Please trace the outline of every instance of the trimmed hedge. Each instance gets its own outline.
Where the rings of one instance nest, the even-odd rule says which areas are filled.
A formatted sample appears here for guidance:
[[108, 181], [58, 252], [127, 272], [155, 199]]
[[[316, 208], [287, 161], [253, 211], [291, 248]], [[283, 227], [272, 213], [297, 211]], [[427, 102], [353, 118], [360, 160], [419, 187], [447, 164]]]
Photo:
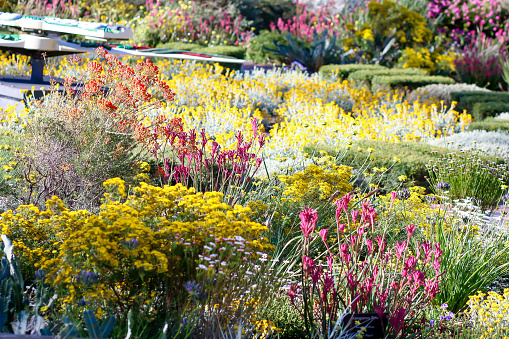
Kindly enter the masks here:
[[246, 49], [242, 47], [236, 46], [222, 46], [204, 47], [200, 46], [199, 48], [194, 48], [191, 50], [192, 52], [208, 54], [215, 54], [219, 56], [223, 56], [232, 57], [239, 59], [244, 59], [246, 54]]
[[369, 70], [373, 71], [378, 70], [388, 70], [388, 68], [380, 65], [358, 64], [353, 64], [337, 65], [331, 64], [333, 65], [327, 65], [323, 66], [319, 69], [319, 73], [321, 77], [325, 79], [329, 79], [333, 75], [337, 76], [340, 79], [346, 79], [351, 73], [362, 70]]
[[500, 101], [504, 100], [509, 101], [509, 93], [503, 92], [493, 92], [471, 91], [461, 91], [459, 92], [451, 92], [451, 99], [458, 102], [461, 102], [465, 100], [469, 97], [478, 96], [489, 97], [495, 100], [492, 101]]
[[398, 75], [394, 76], [375, 76], [372, 80], [372, 86], [376, 87], [380, 87], [380, 89], [408, 88], [409, 90], [413, 90], [420, 87], [432, 84], [453, 84], [455, 83], [454, 79], [447, 77], [442, 76], [416, 75]]
[[404, 69], [393, 69], [371, 70], [361, 70], [353, 72], [348, 76], [348, 80], [356, 80], [371, 81], [374, 77], [381, 76], [393, 76], [416, 75], [420, 75], [424, 76], [428, 73], [424, 70], [416, 68], [406, 68]]
[[509, 103], [509, 93], [503, 92], [485, 92], [474, 91], [470, 92], [451, 92], [451, 99], [457, 102], [457, 106], [456, 110], [459, 111], [467, 110], [468, 113], [472, 112], [474, 104], [480, 102], [478, 103], [494, 102]]
[[175, 50], [187, 51], [191, 51], [198, 48], [204, 48], [201, 45], [192, 43], [176, 42], [166, 42], [168, 43], [159, 44], [155, 47], [157, 48]]
[[495, 119], [493, 117], [489, 117], [482, 121], [476, 121], [469, 124], [467, 128], [469, 130], [476, 130], [495, 131], [499, 130], [509, 132], [509, 120], [505, 120]]
[[509, 112], [509, 102], [499, 102], [493, 101], [495, 102], [478, 102], [473, 105], [472, 114], [475, 120], [482, 120], [488, 117], [493, 117], [500, 113]]

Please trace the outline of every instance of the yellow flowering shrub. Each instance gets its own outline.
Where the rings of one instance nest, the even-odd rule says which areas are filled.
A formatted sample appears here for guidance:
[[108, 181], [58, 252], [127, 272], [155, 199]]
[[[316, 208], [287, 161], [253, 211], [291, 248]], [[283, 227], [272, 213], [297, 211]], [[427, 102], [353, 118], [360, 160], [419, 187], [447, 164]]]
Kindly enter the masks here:
[[352, 176], [351, 172], [352, 168], [347, 166], [335, 164], [332, 157], [327, 156], [318, 159], [317, 164], [310, 164], [302, 171], [290, 176], [280, 174], [279, 178], [285, 185], [283, 194], [293, 201], [302, 202], [311, 202], [326, 201], [334, 194], [339, 191], [335, 197], [339, 198], [354, 189], [349, 182]]
[[509, 289], [505, 288], [502, 295], [491, 291], [486, 294], [480, 291], [479, 291], [477, 295], [469, 296], [468, 307], [467, 314], [476, 327], [485, 329], [484, 334], [479, 338], [494, 338], [496, 334], [505, 334], [504, 338], [508, 338], [509, 332]]
[[424, 43], [428, 41], [432, 38], [432, 32], [427, 28], [427, 24], [425, 18], [417, 12], [412, 11], [397, 3], [389, 0], [385, 0], [381, 2], [373, 1], [368, 3], [369, 11], [369, 17], [378, 31], [382, 32], [382, 36], [388, 36], [393, 29], [396, 29], [395, 37], [401, 46], [412, 46], [418, 43]]
[[398, 61], [399, 66], [403, 68], [420, 68], [426, 70], [429, 74], [448, 75], [455, 71], [455, 67], [453, 61], [455, 57], [454, 53], [450, 52], [446, 53], [439, 53], [436, 51], [432, 53], [427, 48], [413, 48], [407, 47], [402, 51], [402, 55]]
[[[142, 183], [133, 189], [127, 198], [123, 179], [115, 178], [103, 183], [108, 191], [97, 215], [84, 210], [71, 211], [56, 197], [48, 200], [44, 211], [29, 205], [20, 206], [15, 212], [11, 211], [2, 214], [1, 227], [3, 233], [13, 240], [15, 254], [20, 258], [25, 271], [33, 277], [34, 269], [45, 271], [47, 283], [57, 288], [69, 291], [58, 299], [57, 304], [67, 310], [76, 308], [80, 300], [86, 300], [88, 307], [96, 310], [119, 307], [123, 309], [128, 305], [152, 302], [155, 295], [165, 295], [171, 300], [180, 297], [183, 283], [196, 279], [198, 266], [203, 267], [206, 275], [213, 272], [228, 275], [233, 264], [238, 271], [238, 263], [248, 259], [253, 253], [272, 249], [262, 234], [267, 230], [266, 226], [250, 221], [251, 209], [240, 206], [232, 207], [222, 202], [222, 194], [215, 192], [198, 193], [181, 185], [157, 187]], [[200, 255], [211, 246], [229, 248], [233, 243], [241, 245], [243, 257], [227, 261], [220, 250], [215, 255], [221, 263], [212, 264], [200, 259]]]

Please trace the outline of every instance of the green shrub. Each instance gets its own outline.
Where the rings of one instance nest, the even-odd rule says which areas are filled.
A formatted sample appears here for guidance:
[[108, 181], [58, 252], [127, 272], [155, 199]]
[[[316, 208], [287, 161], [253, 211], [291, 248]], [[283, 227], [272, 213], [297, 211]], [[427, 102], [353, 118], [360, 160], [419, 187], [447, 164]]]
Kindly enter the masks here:
[[415, 75], [419, 75], [426, 76], [427, 74], [426, 70], [415, 68], [408, 68], [404, 69], [393, 69], [371, 70], [361, 70], [353, 72], [348, 76], [348, 80], [358, 80], [371, 81], [374, 77], [381, 76], [394, 76]]
[[169, 42], [165, 43], [157, 44], [156, 48], [175, 50], [190, 51], [194, 49], [200, 48], [204, 48], [201, 45], [192, 43], [176, 42]]
[[275, 48], [274, 41], [281, 45], [288, 45], [288, 42], [285, 37], [285, 33], [281, 33], [277, 31], [262, 31], [259, 35], [249, 42], [246, 54], [246, 59], [253, 62], [258, 63], [275, 63], [273, 62], [281, 63], [285, 62], [284, 58], [266, 49], [267, 48], [271, 49]]
[[482, 121], [477, 121], [473, 122], [468, 125], [468, 130], [476, 130], [495, 131], [500, 130], [509, 132], [509, 120], [504, 120], [494, 119], [493, 117], [489, 117]]
[[210, 54], [214, 54], [220, 56], [233, 57], [239, 59], [244, 59], [246, 54], [246, 49], [242, 47], [236, 46], [223, 46], [203, 47], [200, 46], [199, 48], [194, 48], [191, 50], [192, 52]]
[[499, 92], [494, 92], [488, 91], [490, 92], [478, 91], [460, 91], [456, 92], [452, 92], [450, 93], [451, 97], [452, 100], [457, 102], [459, 103], [465, 101], [467, 97], [478, 96], [489, 97], [495, 99], [492, 101], [504, 100], [508, 100], [509, 94], [509, 93]]
[[325, 79], [329, 79], [333, 75], [340, 79], [346, 79], [352, 73], [358, 71], [365, 70], [369, 70], [373, 71], [378, 70], [388, 70], [388, 68], [383, 66], [378, 65], [364, 64], [356, 64], [336, 65], [332, 64], [330, 65], [326, 65], [321, 67], [319, 71], [320, 76]]
[[393, 76], [375, 76], [372, 80], [372, 84], [375, 90], [377, 88], [384, 89], [407, 88], [411, 90], [424, 86], [431, 84], [454, 84], [454, 79], [448, 77], [440, 76], [432, 76], [424, 75], [426, 76], [416, 75], [395, 75]]
[[488, 117], [493, 117], [500, 113], [507, 112], [509, 111], [509, 102], [499, 102], [493, 101], [495, 102], [478, 102], [473, 105], [472, 116], [477, 120], [482, 120]]

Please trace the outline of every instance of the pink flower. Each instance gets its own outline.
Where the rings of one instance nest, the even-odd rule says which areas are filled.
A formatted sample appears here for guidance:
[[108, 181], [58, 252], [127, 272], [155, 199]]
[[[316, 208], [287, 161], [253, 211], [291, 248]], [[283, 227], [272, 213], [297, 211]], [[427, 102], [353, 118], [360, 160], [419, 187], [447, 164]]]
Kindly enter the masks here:
[[331, 255], [327, 257], [327, 263], [330, 270], [332, 273], [333, 267], [333, 256]]
[[403, 241], [400, 245], [399, 241], [395, 242], [397, 243], [395, 247], [394, 248], [396, 252], [396, 255], [398, 259], [398, 261], [400, 260], [402, 255], [406, 248], [406, 241]]
[[380, 254], [383, 254], [385, 249], [386, 243], [384, 239], [380, 236], [377, 236], [377, 240], [380, 251]]
[[428, 241], [424, 241], [422, 244], [422, 245], [424, 252], [424, 265], [426, 265], [429, 261], [431, 258], [431, 252], [432, 254], [431, 247], [431, 243]]
[[366, 245], [368, 249], [369, 254], [371, 255], [372, 253], [373, 248], [373, 244], [371, 240], [369, 239], [366, 240]]
[[346, 225], [347, 224], [342, 224], [338, 225], [338, 234], [339, 232], [344, 233], [344, 232]]
[[321, 229], [319, 232], [319, 234], [324, 244], [327, 246], [326, 238], [328, 233], [328, 229]]
[[304, 212], [301, 212], [299, 216], [301, 221], [301, 223], [300, 227], [306, 239], [308, 239], [310, 234], [314, 231], [318, 217], [316, 210], [309, 208], [305, 207], [303, 211]]
[[407, 233], [408, 239], [412, 236], [413, 232], [417, 229], [416, 228], [413, 224], [409, 224], [407, 227]]
[[288, 287], [287, 292], [290, 298], [292, 303], [294, 303], [294, 299], [297, 293], [297, 284], [291, 284], [289, 288]]
[[306, 276], [310, 273], [312, 273], [313, 272], [316, 265], [314, 261], [310, 258], [306, 256], [302, 256], [302, 260], [303, 270]]
[[402, 328], [404, 324], [404, 320], [406, 313], [406, 309], [404, 308], [398, 308], [389, 318], [389, 322], [390, 322], [396, 334], [398, 334]]
[[389, 193], [391, 194], [391, 203], [392, 203], [396, 200], [397, 196], [397, 194], [398, 193], [394, 192]]
[[385, 310], [385, 307], [382, 305], [377, 305], [373, 307], [375, 308], [374, 309], [377, 314], [380, 318], [382, 318]]

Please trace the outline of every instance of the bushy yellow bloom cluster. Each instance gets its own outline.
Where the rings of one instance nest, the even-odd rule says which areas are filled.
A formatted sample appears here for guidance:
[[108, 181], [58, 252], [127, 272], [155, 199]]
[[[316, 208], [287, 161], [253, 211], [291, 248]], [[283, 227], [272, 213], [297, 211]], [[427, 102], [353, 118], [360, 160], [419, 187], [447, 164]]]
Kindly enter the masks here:
[[509, 330], [509, 289], [505, 288], [503, 295], [493, 292], [483, 293], [479, 291], [477, 295], [469, 296], [468, 308], [469, 308], [467, 312], [476, 327], [478, 326], [486, 330], [484, 334], [481, 338], [494, 338], [493, 334], [500, 334], [501, 332], [506, 335], [502, 338], [508, 338]]
[[441, 54], [436, 51], [432, 53], [426, 48], [413, 48], [407, 47], [402, 52], [402, 54], [398, 62], [402, 68], [420, 68], [425, 70], [429, 73], [444, 75], [449, 75], [456, 70], [453, 61], [456, 56], [452, 52]]
[[[47, 274], [47, 282], [57, 286], [66, 286], [70, 294], [61, 303], [74, 303], [82, 298], [98, 301], [114, 299], [118, 302], [132, 298], [130, 290], [139, 278], [139, 273], [156, 279], [191, 280], [196, 271], [197, 262], [196, 253], [200, 253], [209, 241], [240, 238], [248, 251], [262, 251], [272, 248], [262, 236], [268, 228], [250, 220], [251, 211], [248, 207], [236, 206], [232, 207], [222, 202], [222, 194], [216, 192], [198, 193], [181, 185], [157, 187], [142, 183], [126, 198], [125, 185], [122, 179], [114, 178], [104, 183], [108, 191], [98, 214], [93, 214], [85, 210], [69, 211], [59, 198], [55, 197], [47, 202], [47, 208], [44, 212], [31, 205], [21, 206], [15, 211], [3, 212], [0, 224], [2, 232], [14, 241], [15, 252], [28, 272], [33, 275], [34, 268], [44, 270]], [[79, 276], [83, 271], [101, 276], [100, 283], [87, 286]], [[189, 269], [192, 275], [182, 276]], [[182, 267], [185, 262], [190, 265], [188, 269]]]
[[279, 178], [285, 185], [283, 195], [287, 196], [290, 200], [299, 202], [310, 201], [321, 201], [328, 200], [334, 193], [338, 199], [347, 193], [352, 191], [353, 187], [349, 182], [352, 176], [351, 172], [352, 168], [344, 165], [336, 165], [332, 157], [327, 156], [318, 159], [317, 164], [310, 164], [305, 169], [290, 176], [286, 175], [280, 175]]

